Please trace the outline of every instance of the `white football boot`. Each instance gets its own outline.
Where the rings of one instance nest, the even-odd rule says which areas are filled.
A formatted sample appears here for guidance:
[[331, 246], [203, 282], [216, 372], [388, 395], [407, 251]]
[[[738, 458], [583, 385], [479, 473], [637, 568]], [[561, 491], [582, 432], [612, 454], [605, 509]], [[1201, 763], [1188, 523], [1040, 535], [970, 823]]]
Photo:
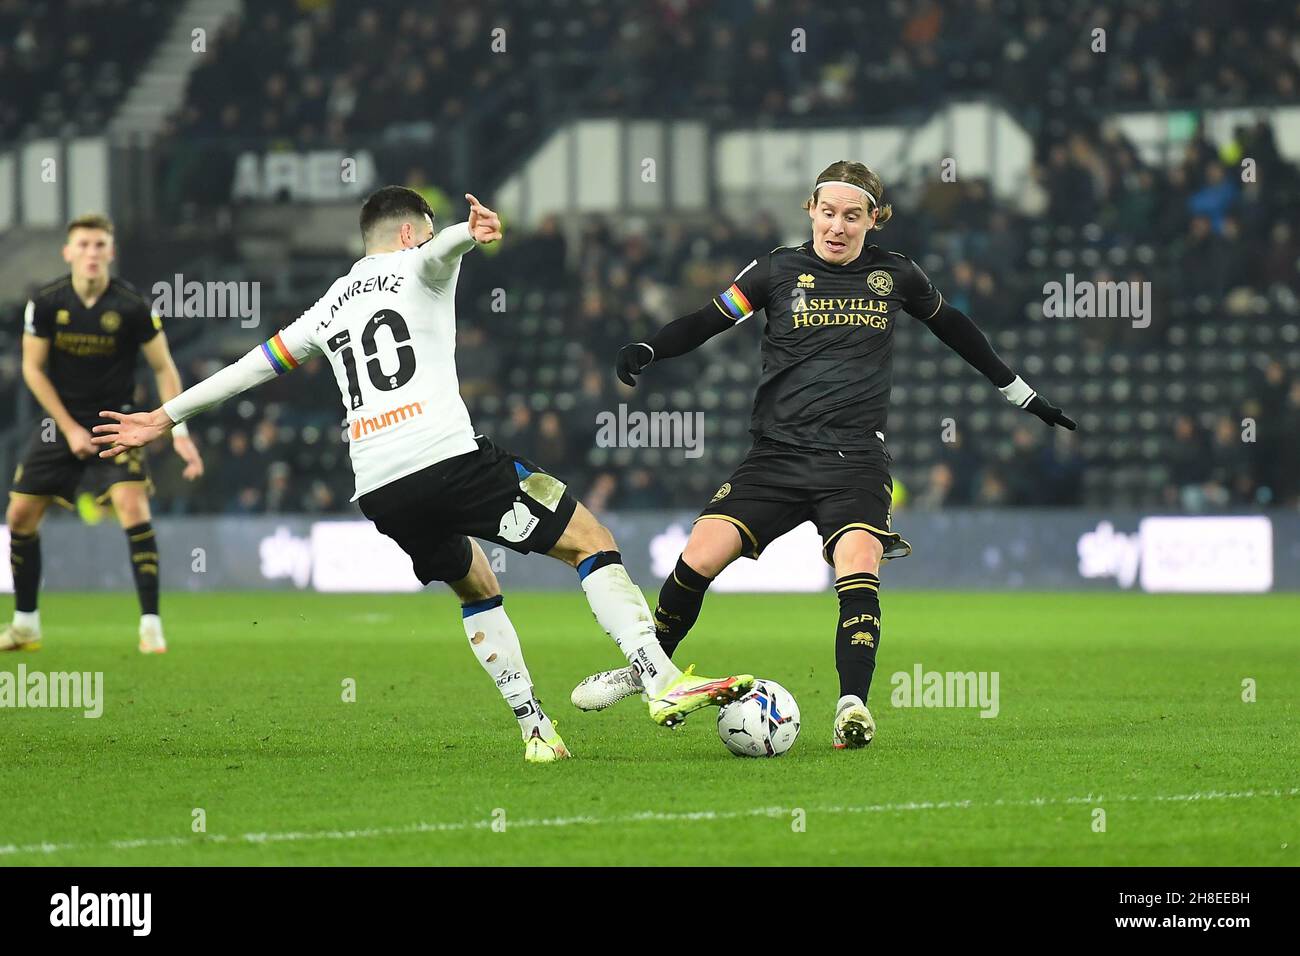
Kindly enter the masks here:
[[139, 642], [138, 648], [141, 654], [159, 654], [166, 653], [167, 648], [160, 617], [152, 614], [141, 615], [139, 631]]
[[847, 695], [839, 701], [834, 723], [833, 742], [835, 749], [855, 749], [865, 747], [871, 743], [876, 730], [876, 724], [865, 704], [857, 696]]
[[630, 666], [594, 674], [581, 681], [572, 691], [571, 702], [577, 708], [584, 711], [596, 711], [605, 709], [628, 697], [644, 693], [644, 688], [635, 670]]
[[0, 631], [0, 651], [24, 650], [31, 651], [39, 650], [41, 646], [41, 632], [36, 629], [10, 624]]

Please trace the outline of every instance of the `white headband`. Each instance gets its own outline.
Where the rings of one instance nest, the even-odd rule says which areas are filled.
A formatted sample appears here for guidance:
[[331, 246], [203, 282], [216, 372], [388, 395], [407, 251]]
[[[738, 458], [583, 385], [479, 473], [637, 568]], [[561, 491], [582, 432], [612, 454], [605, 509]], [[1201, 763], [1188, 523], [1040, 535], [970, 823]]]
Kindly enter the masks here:
[[821, 188], [827, 186], [844, 186], [859, 190], [869, 199], [873, 207], [878, 207], [878, 203], [875, 197], [867, 190], [863, 187], [856, 184], [840, 181], [823, 181], [815, 184], [814, 193]]

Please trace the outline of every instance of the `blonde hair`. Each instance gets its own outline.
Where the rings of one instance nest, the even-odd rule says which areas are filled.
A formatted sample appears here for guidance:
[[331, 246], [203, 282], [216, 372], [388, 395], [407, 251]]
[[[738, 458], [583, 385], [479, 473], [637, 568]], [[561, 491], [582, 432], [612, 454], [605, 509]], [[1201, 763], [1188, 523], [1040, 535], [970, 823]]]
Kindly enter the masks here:
[[78, 217], [70, 221], [67, 226], [67, 236], [77, 229], [94, 229], [106, 231], [109, 235], [114, 235], [114, 227], [112, 222], [107, 216], [96, 213], [90, 213]]
[[892, 216], [892, 205], [883, 202], [884, 185], [879, 176], [867, 166], [861, 163], [843, 160], [831, 164], [818, 176], [812, 196], [804, 204], [805, 210], [811, 210], [817, 201], [818, 193], [822, 184], [838, 182], [847, 183], [866, 190], [875, 202], [878, 214], [873, 230], [880, 230]]

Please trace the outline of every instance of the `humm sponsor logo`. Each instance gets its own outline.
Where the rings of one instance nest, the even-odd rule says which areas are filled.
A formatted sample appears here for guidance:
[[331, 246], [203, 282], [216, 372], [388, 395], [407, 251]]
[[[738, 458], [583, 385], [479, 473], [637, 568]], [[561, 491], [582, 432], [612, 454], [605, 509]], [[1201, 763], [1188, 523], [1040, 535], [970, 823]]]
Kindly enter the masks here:
[[374, 416], [361, 416], [351, 421], [349, 428], [350, 439], [354, 441], [386, 429], [424, 414], [424, 402], [415, 402], [390, 409]]

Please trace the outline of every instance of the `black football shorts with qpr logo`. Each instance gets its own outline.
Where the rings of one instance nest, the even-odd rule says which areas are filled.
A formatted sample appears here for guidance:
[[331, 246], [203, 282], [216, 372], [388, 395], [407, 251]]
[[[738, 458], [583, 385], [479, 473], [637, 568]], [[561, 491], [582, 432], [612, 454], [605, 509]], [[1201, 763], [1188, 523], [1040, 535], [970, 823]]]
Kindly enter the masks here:
[[382, 533], [396, 541], [411, 558], [415, 574], [422, 584], [459, 581], [468, 574], [473, 559], [469, 536], [491, 541], [522, 554], [550, 552], [563, 534], [578, 506], [565, 484], [529, 460], [506, 452], [484, 436], [476, 437], [479, 450], [445, 460], [369, 492], [357, 500], [362, 512]]
[[[140, 481], [152, 492], [152, 485], [143, 448], [131, 449], [110, 459], [99, 458], [97, 453], [82, 459], [74, 455], [61, 431], [54, 431], [53, 440], [46, 441], [46, 428], [38, 426], [19, 465], [15, 471], [11, 488], [13, 494], [36, 497], [50, 497], [66, 507], [73, 508], [79, 486], [84, 485], [101, 505], [109, 500], [112, 486], [124, 482]], [[78, 422], [89, 430], [94, 426], [86, 421]]]
[[767, 545], [805, 521], [812, 520], [823, 540], [823, 557], [832, 565], [835, 545], [844, 534], [853, 530], [866, 530], [884, 545], [883, 561], [910, 555], [912, 546], [891, 529], [892, 480], [888, 471], [889, 456], [882, 442], [877, 449], [836, 451], [802, 448], [767, 438], [759, 438], [729, 480], [723, 484], [696, 521], [706, 518], [722, 519], [738, 527], [744, 556], [756, 559]]

